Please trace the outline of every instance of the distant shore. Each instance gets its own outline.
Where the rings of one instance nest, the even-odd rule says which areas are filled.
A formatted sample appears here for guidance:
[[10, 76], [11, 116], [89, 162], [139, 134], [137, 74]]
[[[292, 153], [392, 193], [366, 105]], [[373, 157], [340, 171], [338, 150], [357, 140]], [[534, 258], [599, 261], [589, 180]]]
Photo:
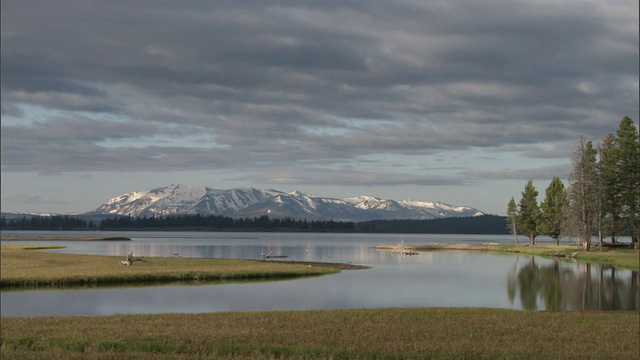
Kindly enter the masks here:
[[81, 237], [59, 236], [0, 236], [0, 241], [131, 241], [131, 238], [125, 237]]
[[404, 253], [409, 252], [407, 255], [417, 255], [421, 252], [440, 251], [477, 251], [516, 254], [532, 256], [541, 256], [571, 259], [584, 262], [600, 263], [609, 264], [618, 267], [636, 271], [640, 270], [639, 249], [619, 248], [609, 244], [601, 248], [594, 245], [588, 252], [573, 245], [556, 245], [544, 244], [531, 246], [527, 243], [518, 245], [514, 244], [483, 243], [481, 244], [442, 244], [434, 243], [432, 244], [400, 245], [397, 244], [393, 245], [387, 244], [373, 247], [378, 250]]
[[[421, 251], [444, 250], [460, 250], [467, 251], [471, 250], [482, 251], [489, 251], [494, 249], [490, 248], [498, 243], [474, 244], [439, 244], [435, 243], [433, 244], [404, 245], [403, 244], [403, 248], [414, 251]], [[373, 248], [380, 250], [393, 250], [398, 248], [398, 245], [391, 245], [385, 244], [376, 246]]]

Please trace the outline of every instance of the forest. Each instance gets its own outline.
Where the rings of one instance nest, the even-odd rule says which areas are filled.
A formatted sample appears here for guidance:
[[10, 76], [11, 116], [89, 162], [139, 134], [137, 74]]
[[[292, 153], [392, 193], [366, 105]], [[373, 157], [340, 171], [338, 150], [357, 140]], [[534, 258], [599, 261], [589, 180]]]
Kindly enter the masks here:
[[566, 186], [559, 177], [555, 176], [545, 191], [544, 199], [539, 205], [537, 198], [539, 194], [531, 179], [526, 183], [518, 204], [512, 196], [507, 206], [507, 223], [517, 243], [517, 233], [526, 235], [531, 245], [535, 245], [535, 238], [539, 235], [549, 235], [558, 244], [562, 236], [569, 236], [576, 239], [576, 244], [588, 250], [594, 236], [597, 240], [596, 246], [602, 246], [606, 238], [614, 245], [621, 234], [631, 236], [631, 246], [638, 248], [640, 220], [640, 138], [637, 129], [629, 117], [625, 116], [621, 121], [616, 132], [607, 134], [598, 144], [580, 137], [572, 157], [572, 168]]
[[315, 220], [311, 221], [303, 219], [281, 218], [270, 218], [266, 215], [252, 218], [233, 218], [225, 216], [190, 214], [151, 217], [143, 216], [139, 217], [123, 216], [110, 217], [96, 223], [92, 220], [83, 220], [78, 217], [66, 216], [38, 216], [24, 217], [20, 219], [8, 219], [4, 216], [0, 218], [0, 230], [173, 230], [188, 231], [192, 230], [213, 231], [302, 231], [317, 232], [332, 231], [349, 232], [354, 231], [355, 223], [349, 222], [326, 220]]
[[350, 232], [373, 233], [420, 233], [443, 234], [507, 234], [504, 217], [493, 215], [472, 217], [449, 218], [425, 220], [378, 220], [359, 223], [328, 220], [317, 220], [311, 221], [302, 219], [282, 218], [270, 218], [266, 216], [250, 218], [232, 218], [224, 216], [186, 215], [173, 215], [156, 217], [140, 217], [118, 216], [104, 219], [100, 222], [83, 220], [77, 217], [65, 216], [34, 216], [15, 219], [0, 218], [0, 230], [124, 230], [195, 231], [285, 231], [308, 232]]

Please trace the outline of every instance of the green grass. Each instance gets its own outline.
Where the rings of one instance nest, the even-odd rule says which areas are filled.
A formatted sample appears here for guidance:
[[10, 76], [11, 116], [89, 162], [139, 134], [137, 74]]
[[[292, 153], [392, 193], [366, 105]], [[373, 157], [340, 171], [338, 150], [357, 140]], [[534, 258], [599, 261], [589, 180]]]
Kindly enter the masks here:
[[578, 261], [610, 264], [616, 267], [638, 271], [640, 268], [640, 249], [600, 248], [593, 247], [586, 252], [573, 246], [567, 245], [538, 245], [532, 246], [526, 245], [502, 244], [500, 245], [487, 245], [486, 250], [496, 252], [517, 253], [521, 254], [551, 257], [573, 257]]
[[33, 247], [17, 245], [1, 245], [1, 261], [0, 288], [19, 287], [60, 287], [74, 285], [139, 283], [146, 282], [231, 280], [285, 278], [331, 274], [339, 272], [341, 265], [325, 264], [311, 264], [231, 259], [164, 258], [158, 257], [145, 258], [143, 262], [135, 262], [130, 266], [124, 266], [119, 264], [123, 257], [50, 253], [38, 251], [27, 251]]
[[236, 359], [539, 359], [637, 359], [640, 354], [639, 314], [635, 312], [526, 312], [500, 309], [450, 308], [417, 308], [413, 309], [370, 309], [255, 312], [193, 314], [125, 315], [85, 317], [1, 318], [2, 359], [105, 359], [109, 358], [164, 359], [188, 359], [211, 358]]
[[[424, 308], [420, 309], [374, 309], [188, 314], [128, 315], [82, 317], [32, 317], [2, 318], [0, 325], [1, 359], [108, 359], [125, 357], [140, 359], [191, 359], [210, 358], [233, 359], [585, 359], [637, 359], [640, 351], [640, 318], [638, 312], [526, 312], [498, 309], [457, 309]], [[196, 276], [208, 279], [281, 277], [333, 273], [340, 269], [304, 264], [222, 259], [150, 258], [127, 267], [117, 264], [123, 257], [59, 254], [25, 250], [25, 246], [3, 244], [0, 283], [4, 288], [9, 285], [94, 283], [192, 279]], [[585, 253], [593, 259], [621, 263], [637, 261], [637, 250], [611, 250]], [[548, 256], [575, 252], [575, 248], [516, 247], [507, 245], [499, 251]]]

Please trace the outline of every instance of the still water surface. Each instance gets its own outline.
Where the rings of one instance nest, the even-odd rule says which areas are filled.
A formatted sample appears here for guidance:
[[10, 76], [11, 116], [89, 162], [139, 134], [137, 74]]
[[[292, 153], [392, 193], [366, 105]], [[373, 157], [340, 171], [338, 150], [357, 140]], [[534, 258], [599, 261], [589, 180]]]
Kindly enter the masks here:
[[[557, 310], [640, 309], [640, 290], [637, 273], [608, 266], [512, 255], [446, 251], [424, 252], [410, 257], [372, 249], [378, 244], [473, 243], [510, 243], [514, 241], [510, 236], [458, 235], [404, 235], [272, 233], [160, 232], [7, 232], [2, 235], [22, 234], [62, 236], [128, 236], [134, 241], [102, 242], [55, 242], [68, 247], [55, 252], [125, 256], [133, 250], [135, 256], [159, 256], [260, 259], [261, 252], [288, 256], [285, 260], [339, 262], [372, 266], [367, 270], [343, 271], [339, 274], [320, 277], [266, 282], [173, 284], [157, 286], [25, 291], [2, 291], [0, 302], [2, 316], [103, 315], [130, 313], [189, 313], [260, 310], [293, 310], [349, 308], [420, 307], [487, 307], [530, 310]], [[539, 242], [549, 242], [542, 237]]]

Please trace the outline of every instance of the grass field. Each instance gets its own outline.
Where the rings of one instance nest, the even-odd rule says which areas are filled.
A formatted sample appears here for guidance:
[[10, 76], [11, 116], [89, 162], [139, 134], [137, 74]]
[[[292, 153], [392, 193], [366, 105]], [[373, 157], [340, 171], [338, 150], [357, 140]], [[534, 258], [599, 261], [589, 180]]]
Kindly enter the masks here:
[[1, 252], [0, 287], [64, 286], [90, 284], [129, 283], [194, 280], [203, 281], [212, 280], [282, 278], [304, 276], [325, 275], [339, 272], [341, 268], [364, 268], [343, 264], [316, 264], [228, 259], [165, 258], [157, 257], [146, 258], [129, 266], [125, 266], [118, 264], [124, 257], [64, 254], [33, 251], [47, 247], [20, 245], [2, 245]]
[[509, 310], [461, 308], [421, 308], [417, 309], [372, 309], [192, 314], [129, 315], [86, 317], [2, 318], [2, 359], [111, 359], [115, 358], [150, 359], [192, 359], [211, 358], [234, 359], [639, 359], [639, 314], [632, 312], [525, 312]]
[[[640, 355], [640, 315], [636, 312], [531, 312], [496, 309], [450, 308], [419, 308], [415, 309], [367, 309], [187, 314], [127, 315], [80, 317], [32, 317], [2, 318], [0, 323], [1, 359], [103, 359], [124, 358], [147, 359], [195, 359], [210, 358], [233, 359], [638, 359]], [[20, 245], [3, 245], [0, 281], [1, 287], [14, 286], [89, 284], [151, 281], [268, 278], [328, 274], [340, 271], [336, 264], [300, 264], [281, 262], [221, 259], [153, 258], [127, 266], [118, 265], [122, 257], [61, 254], [32, 251], [43, 247]], [[637, 251], [596, 252], [600, 261], [627, 264], [632, 268], [637, 260]], [[536, 255], [558, 256], [545, 251], [559, 251], [555, 247], [550, 250], [535, 246]], [[512, 248], [495, 251], [515, 252]], [[358, 268], [343, 264], [343, 268]]]

